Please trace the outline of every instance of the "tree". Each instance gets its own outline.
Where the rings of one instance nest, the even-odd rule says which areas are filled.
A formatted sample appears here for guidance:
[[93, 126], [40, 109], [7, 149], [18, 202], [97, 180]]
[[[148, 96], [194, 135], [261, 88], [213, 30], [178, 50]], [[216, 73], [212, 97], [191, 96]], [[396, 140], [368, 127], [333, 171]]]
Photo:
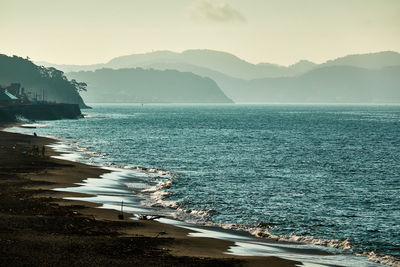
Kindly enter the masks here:
[[48, 69], [47, 67], [48, 76], [55, 79], [67, 80], [67, 79], [64, 74], [64, 72], [57, 69], [53, 67], [49, 67]]
[[87, 91], [87, 84], [84, 82], [78, 82], [74, 79], [73, 78], [70, 82], [70, 84], [74, 87], [77, 92]]

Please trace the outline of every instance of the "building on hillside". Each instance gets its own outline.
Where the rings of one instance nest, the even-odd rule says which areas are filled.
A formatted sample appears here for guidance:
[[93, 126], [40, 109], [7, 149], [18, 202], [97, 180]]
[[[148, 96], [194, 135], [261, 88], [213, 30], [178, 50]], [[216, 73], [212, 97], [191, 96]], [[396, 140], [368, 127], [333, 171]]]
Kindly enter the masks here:
[[12, 103], [26, 104], [30, 102], [28, 97], [25, 91], [25, 88], [21, 87], [21, 83], [12, 83], [8, 86], [1, 86], [0, 84], [0, 92], [2, 95], [0, 101], [4, 102], [5, 101], [9, 101], [5, 99], [7, 99], [7, 94], [9, 99], [11, 95], [12, 96], [11, 98], [15, 97], [18, 99], [12, 99]]
[[7, 89], [3, 89], [5, 90], [0, 90], [0, 104], [6, 105], [19, 103], [20, 101], [17, 97], [10, 93], [9, 93]]
[[4, 88], [7, 89], [8, 92], [17, 97], [20, 97], [22, 95], [24, 88], [21, 88], [21, 84], [19, 83], [12, 83], [8, 86]]

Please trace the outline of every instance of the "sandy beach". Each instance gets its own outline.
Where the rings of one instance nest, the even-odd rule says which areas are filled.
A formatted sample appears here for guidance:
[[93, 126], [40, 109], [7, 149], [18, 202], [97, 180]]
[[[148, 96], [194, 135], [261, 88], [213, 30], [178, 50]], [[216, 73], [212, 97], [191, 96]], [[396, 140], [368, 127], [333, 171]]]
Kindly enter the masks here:
[[42, 147], [57, 141], [50, 139], [0, 131], [0, 248], [0, 266], [11, 266], [31, 265], [36, 266], [74, 266], [78, 265], [93, 266], [110, 264], [121, 266], [134, 266], [138, 265], [149, 266], [295, 266], [300, 263], [275, 257], [243, 257], [224, 254], [233, 243], [226, 241], [210, 238], [188, 237], [189, 230], [170, 225], [148, 220], [128, 220], [129, 214], [125, 215], [125, 220], [118, 220], [118, 211], [96, 208], [96, 204], [87, 202], [64, 200], [68, 196], [77, 196], [77, 194], [53, 191], [52, 188], [70, 187], [88, 177], [97, 177], [107, 171], [96, 167], [52, 158], [57, 153], [47, 147], [45, 155], [32, 153], [32, 146]]

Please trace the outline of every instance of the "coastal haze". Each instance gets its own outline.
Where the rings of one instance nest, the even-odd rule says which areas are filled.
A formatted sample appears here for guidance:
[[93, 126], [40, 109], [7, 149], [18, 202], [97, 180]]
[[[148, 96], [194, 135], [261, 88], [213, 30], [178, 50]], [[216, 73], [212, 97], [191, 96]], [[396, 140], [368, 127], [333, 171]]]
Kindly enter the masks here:
[[188, 0], [154, 1], [134, 0], [100, 1], [0, 0], [0, 35], [0, 225], [0, 265], [65, 266], [141, 265], [146, 266], [352, 266], [359, 267], [400, 266], [400, 189], [399, 185], [400, 127], [400, 2], [396, 0], [251, 0]]
[[[171, 76], [173, 72], [165, 70], [179, 70], [182, 76], [191, 73], [214, 80], [218, 86], [217, 91], [221, 90], [224, 94], [236, 103], [400, 103], [400, 53], [388, 51], [367, 54], [349, 55], [319, 64], [304, 60], [288, 67], [268, 63], [252, 64], [226, 52], [207, 50], [189, 50], [182, 53], [175, 53], [168, 51], [164, 51], [118, 57], [104, 64], [78, 66], [74, 65], [56, 65], [44, 62], [39, 63], [66, 71], [67, 76], [74, 79], [87, 81], [89, 90], [82, 95], [88, 102], [127, 102], [127, 98], [123, 100], [109, 93], [123, 91], [127, 96], [133, 94], [137, 99], [129, 98], [131, 102], [146, 102], [146, 96], [136, 88], [140, 85], [140, 81], [132, 76], [128, 77], [123, 75], [130, 68], [142, 68], [130, 72], [141, 72], [143, 77], [157, 73], [155, 70], [164, 70], [163, 74]], [[217, 98], [213, 99], [211, 94], [209, 100], [186, 99], [187, 102], [211, 102], [219, 103], [230, 102]], [[168, 88], [155, 85], [147, 92], [157, 92], [157, 96]], [[186, 87], [186, 91], [193, 90], [201, 80], [197, 80], [190, 89]], [[158, 99], [159, 102], [167, 102], [169, 98]], [[151, 80], [159, 79], [157, 75], [153, 75]], [[105, 78], [113, 84], [104, 82]], [[183, 102], [176, 99], [171, 102]], [[205, 91], [208, 86], [203, 86]], [[107, 97], [101, 96], [108, 93]], [[114, 77], [119, 74], [118, 79]], [[191, 93], [195, 99], [195, 94]]]

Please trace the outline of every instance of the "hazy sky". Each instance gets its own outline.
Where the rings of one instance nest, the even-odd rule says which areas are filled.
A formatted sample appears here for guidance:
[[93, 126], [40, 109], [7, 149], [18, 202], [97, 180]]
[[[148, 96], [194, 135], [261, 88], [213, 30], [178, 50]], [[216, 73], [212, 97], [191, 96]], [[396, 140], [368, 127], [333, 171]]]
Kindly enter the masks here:
[[160, 50], [170, 50], [178, 52], [188, 49], [205, 48], [230, 52], [252, 63], [267, 62], [289, 65], [303, 58], [318, 62], [349, 54], [392, 50], [400, 52], [400, 0], [111, 0], [0, 0], [0, 53], [11, 55], [28, 56], [36, 61], [42, 60], [54, 63], [77, 64], [88, 64], [105, 62], [116, 56]]

